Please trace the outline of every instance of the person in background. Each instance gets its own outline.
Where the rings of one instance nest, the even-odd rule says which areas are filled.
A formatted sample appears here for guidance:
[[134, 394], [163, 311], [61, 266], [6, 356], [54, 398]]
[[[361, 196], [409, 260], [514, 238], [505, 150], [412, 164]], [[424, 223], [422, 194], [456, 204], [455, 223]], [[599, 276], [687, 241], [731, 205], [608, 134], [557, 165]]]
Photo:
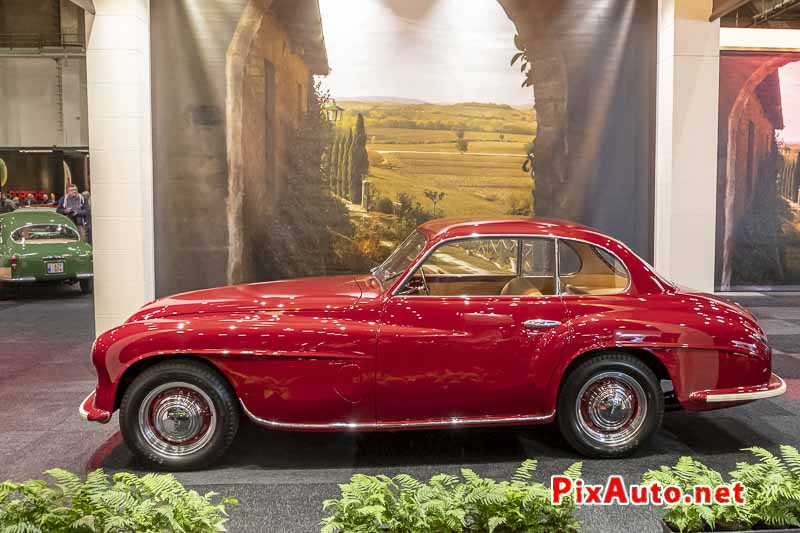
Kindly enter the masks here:
[[24, 206], [32, 206], [36, 204], [36, 201], [33, 194], [32, 193], [28, 193], [23, 203]]
[[88, 217], [88, 213], [83, 196], [79, 194], [77, 186], [70, 184], [67, 188], [67, 193], [58, 202], [56, 211], [60, 214], [67, 216], [76, 224], [81, 231], [83, 237], [86, 238], [86, 221]]
[[7, 196], [6, 194], [0, 191], [0, 214], [11, 212], [15, 210], [16, 208], [11, 200]]
[[49, 195], [49, 203], [54, 205], [54, 204], [58, 203], [56, 201], [56, 197], [55, 193], [51, 192]]
[[15, 209], [20, 207], [20, 200], [18, 196], [13, 196], [12, 199], [11, 199], [14, 204]]
[[82, 192], [82, 196], [84, 199], [84, 204], [86, 212], [85, 221], [85, 231], [86, 241], [90, 244], [92, 244], [92, 231], [91, 208], [91, 197], [89, 191]]

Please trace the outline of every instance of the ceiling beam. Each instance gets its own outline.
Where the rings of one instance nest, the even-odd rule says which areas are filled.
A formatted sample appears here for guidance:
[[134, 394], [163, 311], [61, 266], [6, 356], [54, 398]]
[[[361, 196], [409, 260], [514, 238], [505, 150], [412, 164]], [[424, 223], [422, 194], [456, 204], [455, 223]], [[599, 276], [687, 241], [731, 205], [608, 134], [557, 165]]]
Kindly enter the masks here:
[[82, 8], [86, 11], [91, 14], [95, 14], [95, 9], [94, 5], [93, 0], [70, 0], [74, 3]]
[[800, 0], [784, 0], [778, 3], [777, 3], [770, 8], [758, 13], [754, 16], [752, 25], [762, 24], [778, 17], [788, 12], [800, 2]]
[[712, 13], [709, 19], [712, 22], [728, 14], [749, 3], [752, 0], [714, 0]]

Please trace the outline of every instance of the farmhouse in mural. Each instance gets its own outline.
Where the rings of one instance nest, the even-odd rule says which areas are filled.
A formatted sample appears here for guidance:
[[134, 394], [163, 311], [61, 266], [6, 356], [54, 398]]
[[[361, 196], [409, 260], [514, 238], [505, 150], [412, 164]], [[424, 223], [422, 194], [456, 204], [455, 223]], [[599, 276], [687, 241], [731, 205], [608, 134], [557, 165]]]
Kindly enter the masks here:
[[276, 0], [266, 10], [265, 3], [253, 1], [246, 6], [240, 18], [226, 55], [226, 100], [228, 187], [227, 209], [229, 241], [228, 280], [233, 283], [260, 278], [259, 265], [264, 262], [259, 249], [244, 243], [266, 242], [272, 229], [268, 223], [278, 203], [290, 172], [288, 151], [291, 133], [308, 112], [309, 97], [313, 89], [312, 75], [326, 75], [329, 69], [317, 0]]
[[797, 155], [800, 146], [785, 142], [780, 135], [785, 128], [784, 103], [797, 95], [782, 95], [780, 68], [799, 59], [798, 54], [764, 54], [748, 52], [727, 52], [721, 55], [719, 132], [720, 145], [718, 166], [717, 285], [724, 290], [733, 287], [784, 283], [800, 283], [800, 206], [798, 202], [798, 176]]

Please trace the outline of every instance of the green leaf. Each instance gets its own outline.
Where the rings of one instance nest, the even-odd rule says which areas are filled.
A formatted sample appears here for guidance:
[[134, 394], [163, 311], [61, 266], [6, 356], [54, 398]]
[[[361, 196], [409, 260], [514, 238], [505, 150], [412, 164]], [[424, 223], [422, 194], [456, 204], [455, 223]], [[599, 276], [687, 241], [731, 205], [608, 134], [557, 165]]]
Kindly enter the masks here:
[[514, 44], [517, 49], [517, 50], [525, 52], [525, 48], [521, 38], [519, 34], [515, 34], [514, 37]]
[[33, 480], [20, 484], [8, 482], [0, 484], [0, 533], [27, 533], [40, 531], [64, 533], [71, 531], [78, 533], [97, 532], [119, 533], [126, 532], [213, 533], [224, 530], [227, 514], [226, 508], [236, 501], [230, 498], [218, 499], [212, 494], [201, 496], [195, 491], [187, 490], [171, 475], [151, 474], [141, 477], [127, 473], [118, 473], [113, 476], [113, 485], [102, 470], [91, 472], [84, 481], [74, 474], [60, 469], [54, 469], [47, 472], [53, 481]]
[[516, 61], [524, 55], [524, 52], [518, 52], [514, 54], [511, 59], [510, 64], [512, 66], [514, 65]]

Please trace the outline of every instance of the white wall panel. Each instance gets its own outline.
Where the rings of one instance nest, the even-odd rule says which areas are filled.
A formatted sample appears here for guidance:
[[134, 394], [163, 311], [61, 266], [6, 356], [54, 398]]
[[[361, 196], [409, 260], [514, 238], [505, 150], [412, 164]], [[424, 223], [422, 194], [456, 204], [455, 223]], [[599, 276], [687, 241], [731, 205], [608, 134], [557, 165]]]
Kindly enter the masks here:
[[96, 13], [92, 20], [87, 52], [90, 150], [93, 173], [93, 217], [95, 272], [95, 325], [98, 333], [118, 325], [140, 306], [153, 298], [152, 139], [150, 109], [149, 4], [141, 0], [95, 0]]
[[718, 115], [719, 87], [719, 21], [709, 23], [708, 18], [712, 8], [712, 0], [660, 0], [656, 154], [655, 227], [655, 267], [674, 282], [700, 290], [714, 291]]

